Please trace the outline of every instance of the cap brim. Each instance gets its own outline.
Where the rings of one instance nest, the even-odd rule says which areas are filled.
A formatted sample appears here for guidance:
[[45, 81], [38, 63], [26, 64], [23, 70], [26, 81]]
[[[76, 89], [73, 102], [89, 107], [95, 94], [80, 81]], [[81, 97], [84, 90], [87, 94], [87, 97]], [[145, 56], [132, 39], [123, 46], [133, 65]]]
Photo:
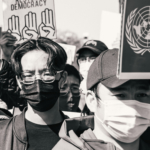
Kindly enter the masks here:
[[100, 54], [100, 51], [99, 50], [88, 46], [85, 46], [83, 47], [76, 51], [78, 52], [75, 53], [78, 53], [84, 49], [88, 49], [92, 51], [97, 54]]
[[102, 84], [109, 88], [116, 88], [120, 86], [130, 80], [131, 79], [119, 79], [115, 76], [111, 77], [100, 82], [102, 83]]

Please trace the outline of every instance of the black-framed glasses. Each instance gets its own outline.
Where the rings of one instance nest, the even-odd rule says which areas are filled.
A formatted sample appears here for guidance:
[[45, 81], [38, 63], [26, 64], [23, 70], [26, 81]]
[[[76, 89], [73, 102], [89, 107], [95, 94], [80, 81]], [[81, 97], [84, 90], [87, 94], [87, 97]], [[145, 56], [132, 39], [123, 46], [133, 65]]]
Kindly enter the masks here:
[[65, 96], [71, 92], [74, 98], [75, 97], [79, 97], [81, 95], [82, 91], [82, 90], [76, 87], [75, 88], [73, 87], [74, 88], [69, 88], [65, 89], [61, 88], [63, 89], [60, 89], [60, 96]]
[[48, 71], [50, 70], [45, 70], [47, 71], [44, 71], [40, 74], [36, 74], [29, 72], [23, 72], [21, 73], [21, 77], [22, 81], [20, 81], [24, 84], [33, 84], [35, 81], [36, 80], [40, 79], [41, 80], [45, 83], [51, 83], [55, 81], [55, 77], [57, 73], [61, 73], [62, 71], [63, 70], [59, 71], [54, 72], [56, 73], [52, 72]]
[[94, 61], [96, 57], [94, 56], [90, 57], [80, 57], [78, 60], [79, 64], [81, 64], [87, 62], [87, 61], [91, 63]]

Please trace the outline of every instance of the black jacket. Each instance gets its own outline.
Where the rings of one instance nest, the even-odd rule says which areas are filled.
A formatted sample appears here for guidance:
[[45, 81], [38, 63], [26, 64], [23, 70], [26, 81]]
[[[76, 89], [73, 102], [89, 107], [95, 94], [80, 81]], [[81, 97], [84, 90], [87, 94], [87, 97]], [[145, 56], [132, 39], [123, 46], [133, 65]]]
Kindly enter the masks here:
[[[22, 113], [19, 115], [9, 119], [2, 121], [0, 121], [0, 150], [27, 150], [28, 145], [27, 134], [25, 124], [25, 113], [26, 109], [24, 109]], [[69, 117], [65, 116], [63, 117], [66, 119]]]

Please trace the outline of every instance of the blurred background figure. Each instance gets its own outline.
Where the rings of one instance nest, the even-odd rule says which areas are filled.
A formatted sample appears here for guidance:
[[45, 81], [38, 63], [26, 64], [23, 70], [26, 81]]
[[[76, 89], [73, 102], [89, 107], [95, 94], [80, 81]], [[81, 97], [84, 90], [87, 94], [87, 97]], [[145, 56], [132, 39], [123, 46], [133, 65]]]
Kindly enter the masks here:
[[81, 39], [77, 36], [77, 34], [71, 31], [67, 30], [68, 31], [58, 31], [57, 39], [55, 40], [56, 42], [65, 44], [72, 45], [76, 46], [76, 49], [79, 49], [81, 47], [82, 43]]
[[83, 78], [82, 82], [81, 83], [80, 88], [82, 91], [81, 98], [79, 106], [80, 109], [83, 110], [85, 103], [86, 84], [87, 77], [89, 69], [91, 65], [96, 58], [100, 53], [108, 49], [108, 48], [103, 42], [96, 40], [88, 40], [88, 41], [84, 43], [83, 47], [81, 47], [81, 48], [77, 50], [76, 55], [77, 53], [77, 63], [79, 67], [79, 71]]
[[80, 99], [80, 89], [81, 77], [79, 73], [75, 67], [71, 65], [67, 64], [65, 67], [64, 72], [65, 70], [68, 74], [67, 79], [64, 85], [63, 86], [62, 88], [61, 86], [60, 93], [59, 102], [60, 110], [65, 111], [77, 112], [81, 112], [79, 108], [78, 107]]
[[7, 109], [12, 112], [13, 112], [12, 108], [17, 107], [22, 110], [26, 105], [25, 106], [26, 102], [21, 98], [20, 97], [20, 93], [16, 80], [16, 76], [12, 69], [10, 62], [10, 58], [13, 52], [17, 46], [19, 46], [20, 45], [15, 45], [16, 39], [16, 38], [9, 33], [7, 32], [2, 32], [2, 36], [0, 39], [0, 45], [2, 52], [1, 50], [0, 68], [0, 97], [1, 101], [7, 105]]

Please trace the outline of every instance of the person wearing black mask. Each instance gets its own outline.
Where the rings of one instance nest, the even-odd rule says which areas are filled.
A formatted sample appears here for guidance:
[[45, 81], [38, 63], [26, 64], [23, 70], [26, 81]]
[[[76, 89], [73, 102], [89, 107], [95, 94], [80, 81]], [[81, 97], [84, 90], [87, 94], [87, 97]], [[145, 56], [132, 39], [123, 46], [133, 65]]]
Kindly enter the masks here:
[[59, 105], [58, 98], [60, 94], [60, 89], [66, 81], [67, 73], [63, 71], [67, 60], [67, 56], [64, 50], [61, 46], [49, 39], [40, 37], [38, 40], [31, 40], [24, 43], [19, 46], [13, 53], [11, 59], [12, 68], [13, 68], [16, 74], [16, 78], [19, 86], [21, 90], [20, 94], [22, 98], [27, 100], [28, 106], [21, 114], [6, 121], [0, 122], [0, 136], [1, 134], [0, 143], [0, 149], [6, 150], [48, 150], [53, 148], [55, 144], [60, 140], [58, 133], [62, 124], [63, 120], [67, 118], [59, 109]]

